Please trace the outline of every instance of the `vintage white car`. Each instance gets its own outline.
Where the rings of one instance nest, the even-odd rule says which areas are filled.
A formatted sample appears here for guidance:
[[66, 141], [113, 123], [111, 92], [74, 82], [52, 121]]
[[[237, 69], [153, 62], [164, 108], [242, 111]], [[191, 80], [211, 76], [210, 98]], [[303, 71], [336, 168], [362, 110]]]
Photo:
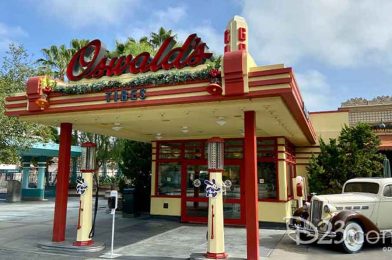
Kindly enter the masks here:
[[324, 242], [328, 241], [340, 245], [345, 252], [350, 253], [355, 253], [361, 250], [364, 242], [373, 243], [392, 236], [392, 178], [357, 178], [347, 181], [344, 185], [342, 194], [326, 195], [317, 195], [313, 196], [310, 203], [305, 203], [304, 207], [297, 209], [289, 223], [289, 227], [297, 232], [299, 241], [303, 243], [312, 242]]

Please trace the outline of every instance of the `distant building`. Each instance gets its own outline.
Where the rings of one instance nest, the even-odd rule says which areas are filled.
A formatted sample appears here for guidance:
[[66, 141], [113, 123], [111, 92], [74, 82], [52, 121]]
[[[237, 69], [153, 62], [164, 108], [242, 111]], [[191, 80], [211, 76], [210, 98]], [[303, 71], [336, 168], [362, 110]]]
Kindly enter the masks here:
[[380, 151], [387, 156], [389, 160], [392, 160], [392, 96], [380, 96], [369, 100], [362, 98], [353, 98], [342, 103], [339, 109], [341, 111], [349, 111], [349, 125], [352, 126], [359, 122], [363, 122], [372, 125], [374, 131], [380, 138], [381, 142], [380, 147]]

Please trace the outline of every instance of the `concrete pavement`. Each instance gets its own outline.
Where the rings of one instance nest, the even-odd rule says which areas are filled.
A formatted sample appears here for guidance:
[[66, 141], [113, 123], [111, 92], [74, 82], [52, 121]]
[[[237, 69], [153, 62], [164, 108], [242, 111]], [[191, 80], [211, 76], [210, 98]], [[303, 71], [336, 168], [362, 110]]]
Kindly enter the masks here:
[[[97, 219], [95, 240], [106, 243], [107, 247], [104, 251], [97, 253], [74, 253], [42, 250], [37, 246], [41, 242], [47, 242], [51, 240], [54, 206], [54, 200], [40, 202], [24, 202], [11, 204], [0, 201], [0, 259], [54, 259], [58, 260], [67, 259], [97, 259], [110, 249], [111, 217], [106, 211], [106, 201], [101, 199]], [[135, 218], [123, 218], [120, 214], [116, 214], [115, 253], [123, 255], [116, 259], [153, 260], [172, 260], [185, 259], [203, 254], [206, 249], [206, 225], [184, 225], [175, 220], [152, 218], [147, 216]], [[298, 246], [281, 230], [261, 229], [260, 234], [260, 252], [263, 259], [273, 260], [278, 259], [288, 259], [292, 260], [303, 259], [315, 260], [327, 258], [332, 259], [350, 259], [354, 257], [358, 260], [371, 258], [384, 259], [390, 259], [392, 255], [392, 249], [388, 252], [383, 252], [383, 245], [366, 246], [361, 253], [354, 255], [347, 255], [338, 251], [331, 246], [320, 246], [316, 245], [304, 246]], [[246, 255], [246, 234], [244, 228], [234, 227], [225, 227], [225, 233], [226, 251], [232, 259], [244, 259]], [[68, 205], [67, 227], [66, 238], [71, 243], [76, 236], [76, 229], [78, 213], [78, 198], [70, 198]]]

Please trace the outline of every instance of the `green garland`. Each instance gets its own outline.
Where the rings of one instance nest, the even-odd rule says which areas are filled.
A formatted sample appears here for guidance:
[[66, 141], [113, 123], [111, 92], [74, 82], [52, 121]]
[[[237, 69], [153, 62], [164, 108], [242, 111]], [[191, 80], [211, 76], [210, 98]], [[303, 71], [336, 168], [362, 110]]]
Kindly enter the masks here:
[[211, 68], [201, 70], [197, 71], [170, 72], [166, 73], [152, 74], [131, 79], [129, 81], [123, 82], [115, 80], [95, 82], [93, 83], [77, 84], [64, 86], [60, 86], [56, 85], [53, 90], [55, 92], [67, 94], [71, 95], [80, 94], [94, 93], [101, 92], [107, 89], [119, 88], [128, 87], [136, 87], [148, 85], [155, 85], [153, 86], [172, 84], [182, 83], [190, 81], [210, 79], [214, 78], [210, 74]]

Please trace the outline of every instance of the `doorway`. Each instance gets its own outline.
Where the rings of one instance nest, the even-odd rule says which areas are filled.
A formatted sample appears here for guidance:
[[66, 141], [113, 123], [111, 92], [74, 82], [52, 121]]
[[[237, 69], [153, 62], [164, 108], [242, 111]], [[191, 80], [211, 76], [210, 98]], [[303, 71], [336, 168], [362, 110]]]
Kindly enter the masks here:
[[[183, 180], [182, 187], [182, 209], [181, 219], [183, 222], [202, 223], [207, 223], [208, 217], [208, 198], [205, 197], [205, 189], [204, 180], [209, 179], [208, 169], [206, 159], [201, 162], [187, 162], [183, 164], [182, 171]], [[222, 177], [223, 181], [229, 180], [232, 184], [230, 188], [227, 188], [225, 193], [223, 193], [223, 198], [224, 216], [225, 224], [241, 225], [245, 224], [245, 216], [243, 208], [243, 203], [244, 194], [242, 186], [244, 185], [242, 170], [242, 160], [225, 160], [224, 171]], [[198, 188], [194, 186], [194, 180], [199, 179], [201, 184]]]

